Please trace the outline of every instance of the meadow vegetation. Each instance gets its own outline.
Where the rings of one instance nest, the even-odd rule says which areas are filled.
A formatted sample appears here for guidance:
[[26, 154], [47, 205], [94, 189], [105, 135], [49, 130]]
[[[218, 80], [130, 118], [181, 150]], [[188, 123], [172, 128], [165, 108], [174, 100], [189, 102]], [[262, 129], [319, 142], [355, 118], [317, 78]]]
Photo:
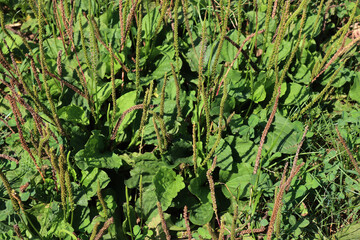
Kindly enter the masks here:
[[360, 170], [359, 166], [360, 124], [360, 2], [356, 0], [256, 0], [121, 0], [117, 1], [71, 0], [0, 0], [0, 239], [129, 239], [134, 240], [157, 239], [354, 239], [360, 235]]

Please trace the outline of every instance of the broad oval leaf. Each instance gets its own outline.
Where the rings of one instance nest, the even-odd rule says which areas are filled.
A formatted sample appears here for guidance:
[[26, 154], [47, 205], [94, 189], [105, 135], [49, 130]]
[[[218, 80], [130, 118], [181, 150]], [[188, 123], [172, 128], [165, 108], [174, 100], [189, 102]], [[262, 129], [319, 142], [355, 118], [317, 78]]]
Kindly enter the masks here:
[[199, 199], [201, 203], [206, 203], [211, 201], [211, 197], [210, 190], [208, 183], [208, 181], [206, 175], [206, 170], [201, 168], [199, 168], [198, 171], [198, 177], [191, 179], [190, 184], [188, 187], [189, 191]]
[[201, 226], [211, 221], [211, 220], [213, 216], [213, 210], [212, 205], [210, 202], [206, 202], [208, 203], [196, 205], [190, 208], [189, 210], [190, 216], [189, 218], [192, 223], [196, 225], [200, 225]]
[[[217, 147], [215, 151], [214, 156], [217, 156], [217, 162], [216, 166], [223, 170], [227, 170], [230, 171], [232, 170], [232, 166], [233, 160], [231, 148], [229, 144], [223, 139], [220, 139], [219, 145]], [[209, 141], [208, 147], [209, 151], [215, 143], [216, 141], [217, 136], [212, 136]]]
[[62, 107], [62, 108], [58, 110], [58, 114], [59, 118], [72, 122], [84, 125], [88, 125], [89, 123], [89, 118], [88, 118], [86, 113], [82, 107], [73, 105], [69, 105], [69, 106]]
[[303, 124], [299, 122], [291, 122], [290, 120], [283, 117], [279, 114], [276, 114], [275, 120], [273, 124], [274, 128], [267, 134], [266, 141], [264, 145], [264, 149], [273, 152], [279, 152], [289, 154], [295, 154], [297, 149], [298, 144], [301, 139], [303, 131]]
[[88, 199], [89, 200], [95, 195], [98, 189], [98, 181], [101, 189], [102, 189], [106, 187], [110, 181], [110, 179], [107, 174], [103, 171], [97, 168], [95, 168], [90, 171], [82, 171], [82, 175], [81, 183], [82, 187], [85, 191]]
[[155, 190], [158, 201], [161, 203], [163, 211], [166, 211], [167, 209], [170, 205], [173, 199], [177, 196], [178, 192], [184, 188], [185, 186], [182, 176], [178, 175], [173, 171], [172, 170], [165, 167], [162, 167], [157, 173], [154, 178], [153, 182], [155, 186]]
[[240, 197], [249, 197], [250, 195], [250, 182], [253, 170], [252, 166], [248, 163], [239, 163], [241, 164], [237, 164], [237, 169], [238, 169], [236, 173], [231, 173], [227, 171], [220, 171], [220, 180], [225, 182], [227, 184], [222, 186], [222, 191], [225, 196], [230, 199], [235, 196], [237, 200]]

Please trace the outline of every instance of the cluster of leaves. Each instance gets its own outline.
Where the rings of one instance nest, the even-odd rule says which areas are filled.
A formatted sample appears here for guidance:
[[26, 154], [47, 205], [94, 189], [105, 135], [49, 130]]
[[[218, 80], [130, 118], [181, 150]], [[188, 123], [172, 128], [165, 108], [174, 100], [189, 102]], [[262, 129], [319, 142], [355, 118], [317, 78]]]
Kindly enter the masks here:
[[0, 239], [177, 239], [236, 239], [245, 238], [312, 239], [333, 236], [348, 240], [356, 235], [360, 210], [359, 183], [360, 171], [355, 158], [360, 140], [359, 116], [360, 70], [360, 14], [359, 1], [292, 1], [288, 0], [230, 1], [194, 0], [154, 1], [105, 1], [30, 0], [18, 2], [1, 1], [0, 64], [0, 168]]

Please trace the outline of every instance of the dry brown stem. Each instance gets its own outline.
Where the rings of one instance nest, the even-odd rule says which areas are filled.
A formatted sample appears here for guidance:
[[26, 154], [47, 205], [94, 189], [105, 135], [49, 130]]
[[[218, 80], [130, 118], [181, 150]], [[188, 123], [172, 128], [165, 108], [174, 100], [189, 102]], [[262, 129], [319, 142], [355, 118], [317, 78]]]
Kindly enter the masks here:
[[[126, 115], [134, 110], [138, 109], [142, 109], [144, 108], [144, 104], [139, 104], [134, 106], [133, 106], [128, 109], [122, 113], [121, 117], [118, 120], [112, 132], [112, 134], [110, 140], [114, 140], [116, 136], [116, 134], [119, 128], [121, 123], [124, 119]], [[153, 105], [149, 105], [150, 108], [156, 107]]]
[[13, 226], [13, 228], [16, 234], [19, 239], [23, 240], [23, 238], [21, 234], [21, 232], [18, 225], [17, 224]]
[[7, 61], [1, 49], [0, 50], [0, 63], [9, 73], [13, 78], [15, 77], [14, 74], [14, 70], [11, 66]]
[[195, 123], [193, 123], [192, 130], [192, 140], [193, 156], [194, 172], [197, 172], [197, 156], [196, 139], [196, 127]]
[[21, 185], [19, 189], [21, 191], [19, 192], [23, 192], [22, 193], [26, 191], [26, 189], [30, 186], [30, 182], [26, 182], [25, 184]]
[[[246, 42], [250, 40], [251, 38], [255, 36], [255, 33], [252, 33], [243, 41], [241, 46], [238, 48], [238, 52], [237, 52], [235, 57], [228, 68], [226, 72], [219, 85], [216, 95], [217, 96], [220, 90], [222, 83], [223, 85], [224, 80], [227, 76], [230, 70], [233, 66], [236, 60], [242, 51], [243, 48]], [[266, 30], [262, 30], [258, 31], [258, 34], [264, 33], [263, 32]]]
[[[60, 0], [60, 4], [59, 5], [63, 22], [63, 23], [65, 27], [66, 33], [72, 45], [72, 51], [75, 47], [74, 44], [73, 39], [72, 32], [73, 34], [72, 26], [71, 26], [73, 22], [74, 7], [72, 10], [70, 22], [67, 18], [65, 14], [65, 7], [63, 1], [64, 0]], [[55, 8], [57, 7], [55, 6], [54, 6]]]
[[136, 2], [133, 2], [132, 6], [128, 15], [126, 22], [125, 32], [121, 37], [121, 42], [120, 51], [122, 51], [125, 45], [125, 41], [127, 33], [130, 29], [130, 26], [135, 13], [135, 10], [137, 6], [138, 2], [138, 0], [134, 1]]
[[[64, 35], [61, 27], [60, 18], [58, 15], [58, 11], [56, 6], [57, 2], [56, 0], [53, 0], [53, 17], [54, 15], [56, 25], [59, 30], [60, 36], [61, 42], [62, 40], [63, 48], [66, 49], [65, 41], [64, 39]], [[66, 54], [68, 53], [66, 52], [65, 52]]]
[[216, 166], [216, 164], [217, 156], [215, 156], [211, 167], [209, 169], [206, 174], [209, 184], [210, 191], [211, 195], [213, 210], [215, 214], [217, 222], [218, 222], [219, 226], [221, 225], [217, 210], [217, 205], [215, 193], [215, 185], [212, 177], [212, 173], [214, 170]]
[[345, 141], [342, 137], [339, 131], [337, 126], [335, 126], [336, 131], [338, 136], [340, 140], [340, 141], [345, 149], [352, 163], [356, 170], [359, 174], [360, 176], [360, 169], [357, 163], [357, 162], [353, 156], [347, 145]]
[[35, 68], [35, 63], [33, 57], [27, 54], [26, 53], [26, 58], [27, 56], [30, 60], [31, 68], [34, 75], [34, 77], [38, 85], [40, 91], [42, 88], [42, 87], [39, 77], [37, 70], [36, 66]]
[[[360, 37], [358, 37], [353, 40], [347, 45], [344, 47], [342, 43], [342, 45], [329, 61], [323, 68], [313, 79], [310, 83], [310, 84], [314, 82], [321, 74], [325, 72], [332, 63], [342, 55], [346, 53], [353, 45], [359, 41], [360, 41]], [[345, 37], [344, 40], [346, 39]]]
[[3, 154], [0, 154], [0, 158], [3, 158], [8, 160], [13, 161], [17, 164], [19, 164], [19, 161], [13, 157]]
[[112, 217], [110, 217], [104, 224], [102, 228], [99, 231], [95, 237], [94, 240], [97, 240], [101, 239], [101, 238], [106, 230], [107, 230], [110, 225], [114, 223], [114, 218]]
[[161, 222], [163, 230], [166, 236], [166, 238], [167, 240], [171, 240], [171, 237], [166, 224], [163, 213], [161, 205], [161, 204], [158, 200], [157, 205], [158, 210], [161, 220]]
[[[123, 11], [123, 0], [119, 0], [119, 14], [120, 30], [121, 41], [120, 44], [121, 46], [125, 46], [124, 45], [123, 41], [125, 40], [124, 33]], [[121, 53], [121, 48], [120, 51]]]
[[271, 239], [272, 234], [274, 230], [274, 225], [279, 215], [278, 212], [281, 211], [282, 201], [285, 190], [288, 189], [292, 180], [296, 175], [299, 171], [301, 167], [305, 164], [304, 162], [297, 166], [296, 166], [295, 170], [292, 169], [289, 177], [287, 180], [285, 176], [288, 165], [288, 161], [285, 166], [280, 184], [280, 188], [275, 200], [274, 206], [269, 225], [267, 233], [267, 239]]
[[[241, 235], [256, 233], [261, 233], [265, 231], [266, 229], [267, 228], [263, 226], [263, 227], [256, 229], [251, 229], [243, 230], [238, 234]], [[243, 239], [243, 237], [239, 238], [234, 238], [237, 240]]]
[[23, 133], [22, 128], [20, 124], [19, 119], [21, 116], [21, 115], [17, 106], [14, 98], [9, 95], [7, 95], [4, 97], [8, 100], [13, 111], [17, 127], [19, 134], [20, 141], [23, 147], [29, 154], [34, 163], [35, 166], [42, 178], [45, 183], [45, 177], [44, 177], [42, 172], [37, 163], [36, 160], [28, 146], [23, 135]]
[[185, 205], [184, 209], [183, 216], [185, 222], [187, 235], [188, 236], [188, 240], [191, 240], [192, 238], [190, 226], [188, 213], [188, 209], [186, 205]]
[[61, 58], [62, 54], [62, 50], [60, 50], [58, 51], [57, 60], [57, 71], [59, 76], [61, 77], [62, 73]]
[[8, 123], [8, 122], [1, 118], [0, 117], [0, 121], [1, 121], [8, 127], [11, 132], [12, 132], [9, 136], [12, 134], [15, 134], [14, 130], [12, 129]]
[[288, 162], [287, 162], [284, 168], [283, 175], [282, 173], [282, 178], [280, 184], [280, 189], [276, 197], [273, 210], [270, 221], [267, 233], [267, 239], [269, 239], [270, 240], [274, 229], [274, 226], [278, 212], [280, 209], [280, 207], [285, 189], [286, 186], [285, 181], [285, 174], [288, 166]]
[[279, 99], [281, 91], [281, 84], [278, 88], [278, 93], [274, 104], [273, 109], [267, 123], [263, 132], [262, 135], [259, 146], [258, 151], [255, 162], [254, 171], [253, 169], [253, 174], [256, 174], [259, 167], [260, 163], [261, 154], [263, 145], [265, 141], [266, 136], [273, 120], [276, 112]]
[[271, 18], [272, 16], [272, 19], [274, 19], [276, 12], [278, 1], [279, 0], [275, 0], [274, 3], [272, 14]]
[[87, 99], [85, 94], [79, 89], [75, 86], [63, 79], [62, 79], [54, 74], [52, 73], [46, 68], [46, 72], [50, 77], [54, 78], [60, 82], [60, 83], [65, 85], [71, 89], [75, 92], [78, 93], [78, 94], [86, 99]]
[[[294, 175], [294, 174], [296, 175], [295, 171], [297, 170], [297, 161], [299, 156], [300, 150], [304, 142], [305, 138], [306, 135], [309, 128], [308, 124], [305, 128], [302, 138], [298, 146], [294, 159], [290, 175]], [[290, 183], [287, 187], [286, 191], [288, 191], [290, 186]]]

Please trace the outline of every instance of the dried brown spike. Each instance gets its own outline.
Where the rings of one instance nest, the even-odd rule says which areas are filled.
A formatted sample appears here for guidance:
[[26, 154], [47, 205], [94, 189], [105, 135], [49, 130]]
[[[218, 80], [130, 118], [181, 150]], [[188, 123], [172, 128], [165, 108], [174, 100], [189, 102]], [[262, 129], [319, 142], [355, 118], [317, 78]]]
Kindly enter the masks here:
[[271, 239], [272, 234], [274, 229], [274, 225], [277, 217], [278, 216], [278, 212], [279, 210], [281, 211], [280, 207], [282, 202], [283, 195], [285, 191], [286, 184], [285, 183], [286, 178], [285, 177], [286, 171], [288, 166], [288, 162], [287, 162], [284, 168], [283, 175], [282, 173], [282, 178], [280, 182], [280, 188], [278, 193], [276, 197], [274, 205], [273, 210], [270, 221], [267, 233], [267, 239]]
[[13, 226], [13, 228], [18, 238], [21, 238], [19, 239], [23, 240], [23, 238], [21, 234], [21, 232], [18, 225], [17, 224]]
[[339, 131], [337, 125], [335, 128], [338, 136], [347, 153], [348, 154], [351, 161], [357, 172], [360, 174], [360, 169], [356, 161], [348, 147], [345, 141], [342, 137]]
[[221, 225], [217, 210], [217, 204], [215, 194], [215, 187], [214, 182], [212, 177], [212, 173], [214, 170], [216, 166], [216, 164], [217, 156], [215, 156], [211, 167], [209, 169], [206, 174], [209, 184], [211, 195], [212, 202], [213, 208], [214, 214], [215, 212], [216, 219], [219, 225]]
[[30, 184], [30, 182], [26, 182], [24, 185], [20, 186], [20, 190], [21, 192], [25, 192], [28, 187]]
[[62, 72], [61, 59], [62, 51], [63, 50], [59, 50], [57, 58], [57, 68], [58, 74], [61, 78]]
[[36, 161], [36, 160], [27, 144], [23, 135], [23, 133], [21, 125], [18, 118], [20, 118], [21, 117], [20, 112], [17, 106], [14, 98], [9, 95], [6, 95], [5, 97], [9, 102], [13, 112], [15, 116], [15, 119], [17, 127], [19, 134], [20, 141], [23, 147], [29, 154], [34, 163], [36, 168], [41, 176], [44, 182], [45, 182], [45, 178], [42, 173]]
[[3, 158], [8, 160], [13, 161], [17, 164], [19, 164], [19, 161], [13, 157], [3, 154], [0, 154], [0, 158]]
[[191, 240], [192, 238], [190, 226], [189, 222], [188, 209], [186, 205], [184, 207], [183, 217], [185, 222], [187, 235], [188, 235], [188, 240]]
[[260, 161], [263, 144], [264, 144], [266, 136], [273, 120], [276, 112], [279, 99], [281, 91], [281, 84], [278, 88], [278, 93], [274, 104], [273, 109], [267, 123], [263, 132], [262, 135], [259, 146], [258, 151], [256, 158], [253, 174], [257, 174], [257, 170], [260, 164]]
[[163, 230], [166, 236], [166, 238], [167, 240], [171, 240], [171, 237], [166, 224], [163, 213], [161, 205], [161, 204], [158, 200], [157, 205], [158, 210], [161, 220], [161, 222]]
[[110, 225], [114, 223], [114, 218], [112, 217], [110, 218], [105, 222], [103, 226], [99, 231], [97, 235], [95, 236], [94, 240], [98, 240], [101, 239], [101, 238], [106, 230], [107, 230]]

